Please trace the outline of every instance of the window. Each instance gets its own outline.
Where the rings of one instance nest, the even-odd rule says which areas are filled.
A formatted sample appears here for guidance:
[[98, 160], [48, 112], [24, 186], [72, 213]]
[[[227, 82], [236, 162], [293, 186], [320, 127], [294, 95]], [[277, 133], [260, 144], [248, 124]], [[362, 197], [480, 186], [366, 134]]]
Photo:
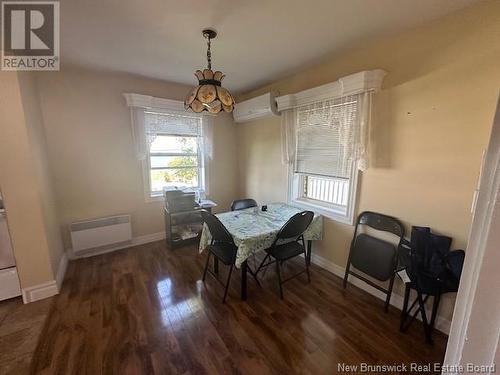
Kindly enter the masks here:
[[352, 222], [355, 191], [357, 180], [357, 169], [352, 161], [343, 157], [346, 150], [342, 139], [348, 134], [345, 130], [350, 128], [356, 118], [357, 110], [357, 97], [353, 96], [340, 99], [321, 102], [306, 106], [296, 108], [294, 117], [295, 125], [295, 160], [291, 165], [290, 178], [291, 201], [295, 204], [316, 210], [331, 218], [348, 223]]
[[312, 175], [302, 174], [302, 181], [301, 198], [338, 206], [339, 207], [347, 207], [348, 202], [349, 184], [349, 179], [330, 177], [323, 177]]
[[151, 195], [161, 195], [164, 187], [183, 187], [201, 188], [200, 182], [202, 173], [202, 160], [198, 151], [200, 148], [200, 138], [192, 136], [168, 135], [157, 135], [150, 148], [149, 160], [150, 162], [150, 181]]
[[151, 112], [145, 111], [145, 127], [149, 145], [148, 154], [145, 161], [146, 171], [145, 182], [148, 188], [150, 198], [162, 196], [164, 188], [168, 187], [204, 189], [204, 165], [203, 140], [202, 135], [201, 118], [175, 114]]

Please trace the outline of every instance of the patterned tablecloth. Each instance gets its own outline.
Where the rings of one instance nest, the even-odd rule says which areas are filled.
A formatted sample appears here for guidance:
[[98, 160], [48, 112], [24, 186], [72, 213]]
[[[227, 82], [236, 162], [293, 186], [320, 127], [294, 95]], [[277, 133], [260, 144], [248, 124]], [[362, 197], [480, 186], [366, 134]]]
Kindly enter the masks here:
[[[271, 246], [279, 230], [291, 216], [303, 210], [284, 203], [273, 203], [268, 205], [268, 211], [264, 212], [257, 208], [251, 208], [237, 211], [220, 213], [216, 215], [225, 226], [233, 237], [235, 243], [238, 248], [235, 266], [239, 267], [252, 253], [261, 251]], [[304, 233], [305, 240], [322, 240], [323, 223], [322, 215], [315, 215], [313, 221]], [[207, 247], [211, 240], [211, 235], [205, 223], [201, 236], [199, 249], [200, 253]]]

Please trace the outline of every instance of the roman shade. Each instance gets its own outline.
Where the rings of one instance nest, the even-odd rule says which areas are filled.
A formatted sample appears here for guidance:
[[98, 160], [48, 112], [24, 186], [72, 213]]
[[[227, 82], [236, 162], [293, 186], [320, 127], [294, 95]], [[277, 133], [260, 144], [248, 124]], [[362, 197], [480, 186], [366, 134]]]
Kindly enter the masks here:
[[191, 116], [184, 114], [180, 114], [170, 111], [168, 113], [155, 111], [146, 110], [144, 114], [145, 118], [145, 130], [148, 143], [151, 144], [158, 134], [166, 134], [190, 136], [202, 136], [202, 119], [198, 116]]

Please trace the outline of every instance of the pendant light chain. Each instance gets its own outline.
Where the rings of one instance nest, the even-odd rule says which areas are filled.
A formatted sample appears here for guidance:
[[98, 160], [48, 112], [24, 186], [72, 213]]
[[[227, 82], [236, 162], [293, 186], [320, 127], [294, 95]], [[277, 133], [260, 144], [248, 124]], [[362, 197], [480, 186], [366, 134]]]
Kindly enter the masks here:
[[207, 55], [208, 69], [211, 70], [211, 40], [210, 36], [206, 36], [207, 40]]

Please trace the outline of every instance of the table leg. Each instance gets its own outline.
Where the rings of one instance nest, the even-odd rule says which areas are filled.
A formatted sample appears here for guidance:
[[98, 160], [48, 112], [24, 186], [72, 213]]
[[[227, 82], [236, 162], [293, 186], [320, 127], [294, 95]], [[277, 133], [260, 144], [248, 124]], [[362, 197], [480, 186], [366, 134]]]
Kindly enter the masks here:
[[308, 265], [310, 265], [311, 261], [312, 245], [312, 240], [308, 240], [307, 243], [307, 255], [306, 253], [307, 261]]
[[241, 299], [242, 301], [246, 301], [247, 299], [247, 261], [244, 261], [241, 266]]

